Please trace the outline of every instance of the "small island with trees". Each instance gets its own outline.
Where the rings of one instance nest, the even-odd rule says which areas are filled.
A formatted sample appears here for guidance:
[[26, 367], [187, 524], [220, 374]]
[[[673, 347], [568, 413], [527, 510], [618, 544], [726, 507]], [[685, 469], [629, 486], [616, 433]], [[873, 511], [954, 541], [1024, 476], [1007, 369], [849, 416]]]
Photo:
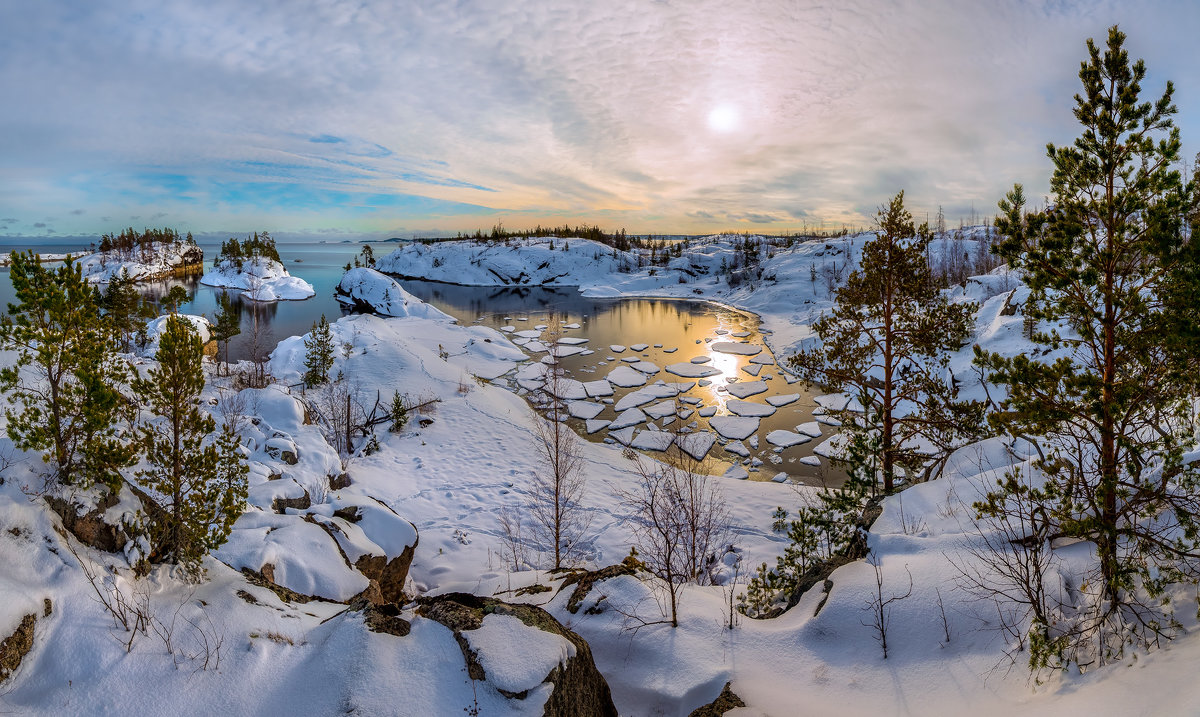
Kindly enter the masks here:
[[220, 252], [214, 260], [213, 267], [201, 277], [200, 282], [205, 285], [240, 289], [243, 297], [254, 301], [267, 302], [283, 300], [303, 300], [316, 295], [313, 286], [302, 279], [290, 275], [282, 264], [273, 238], [266, 231], [255, 233], [241, 241], [233, 237], [222, 244]]

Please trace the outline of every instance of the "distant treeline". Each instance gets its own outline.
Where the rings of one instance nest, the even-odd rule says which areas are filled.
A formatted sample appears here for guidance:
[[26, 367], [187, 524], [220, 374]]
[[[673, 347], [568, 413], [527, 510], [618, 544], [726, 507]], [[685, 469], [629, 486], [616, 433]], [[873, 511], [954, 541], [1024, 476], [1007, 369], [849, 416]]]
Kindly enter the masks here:
[[[633, 248], [646, 245], [644, 239], [629, 236], [624, 228], [614, 233], [607, 233], [598, 226], [581, 225], [573, 227], [565, 224], [559, 227], [544, 227], [539, 225], [532, 229], [522, 230], [509, 230], [496, 223], [488, 234], [478, 228], [473, 234], [458, 233], [453, 239], [483, 241], [505, 241], [510, 239], [544, 237], [579, 238], [595, 241], [622, 251], [628, 251]], [[433, 243], [441, 239], [430, 238], [419, 240], [423, 243]]]

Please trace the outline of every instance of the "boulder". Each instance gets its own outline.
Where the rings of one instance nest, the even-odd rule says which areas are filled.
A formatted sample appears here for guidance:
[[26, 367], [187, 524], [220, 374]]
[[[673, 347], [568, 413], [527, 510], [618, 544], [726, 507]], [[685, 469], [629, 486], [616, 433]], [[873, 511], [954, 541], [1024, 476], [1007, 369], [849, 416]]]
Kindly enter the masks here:
[[714, 701], [698, 708], [690, 713], [689, 717], [719, 717], [734, 709], [748, 706], [737, 694], [732, 691], [730, 682], [726, 682], [722, 691]]
[[119, 502], [119, 497], [113, 493], [108, 493], [91, 509], [81, 513], [82, 506], [72, 501], [53, 495], [46, 496], [46, 502], [54, 512], [60, 516], [64, 528], [83, 544], [110, 553], [121, 553], [129, 539], [122, 526], [110, 524], [104, 520], [105, 513]]
[[[470, 678], [474, 680], [487, 680], [488, 676], [478, 653], [471, 646], [469, 633], [483, 627], [485, 618], [492, 615], [512, 616], [532, 630], [539, 630], [564, 639], [573, 647], [573, 655], [551, 668], [542, 683], [551, 682], [553, 690], [545, 705], [543, 714], [548, 717], [591, 716], [615, 717], [617, 713], [606, 681], [596, 667], [589, 646], [583, 638], [565, 627], [538, 606], [506, 603], [496, 598], [474, 596], [466, 593], [451, 593], [437, 596], [420, 598], [416, 614], [440, 623], [452, 631], [463, 652]], [[516, 693], [496, 688], [509, 699], [523, 699], [529, 690]]]

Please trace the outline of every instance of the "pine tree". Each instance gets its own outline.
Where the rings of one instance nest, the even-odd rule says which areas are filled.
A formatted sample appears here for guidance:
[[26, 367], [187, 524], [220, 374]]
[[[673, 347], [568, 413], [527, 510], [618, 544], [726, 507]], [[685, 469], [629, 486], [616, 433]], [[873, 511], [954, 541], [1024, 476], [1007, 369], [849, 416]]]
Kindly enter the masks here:
[[130, 350], [139, 331], [153, 314], [145, 305], [133, 282], [126, 273], [122, 272], [108, 283], [101, 298], [100, 306], [110, 321], [120, 340], [120, 344], [125, 352]]
[[134, 388], [140, 400], [155, 416], [139, 428], [140, 442], [148, 468], [139, 472], [143, 485], [159, 499], [163, 512], [151, 529], [158, 556], [165, 561], [183, 565], [190, 573], [197, 574], [202, 556], [226, 541], [246, 494], [246, 466], [236, 448], [236, 437], [214, 438], [215, 420], [196, 405], [205, 382], [202, 367], [203, 347], [200, 337], [189, 321], [172, 314], [164, 326], [156, 358], [159, 365], [134, 381]]
[[328, 382], [328, 373], [334, 363], [334, 348], [331, 328], [326, 318], [323, 314], [319, 321], [314, 323], [308, 338], [304, 340], [306, 351], [304, 381], [307, 386], [312, 387]]
[[228, 355], [229, 341], [235, 336], [241, 333], [240, 325], [241, 321], [240, 312], [235, 308], [228, 292], [223, 291], [218, 299], [218, 310], [214, 317], [214, 323], [211, 329], [212, 338], [222, 347], [222, 362], [228, 375]]
[[390, 430], [393, 432], [399, 432], [403, 430], [408, 421], [408, 410], [405, 404], [405, 399], [398, 391], [394, 391], [394, 394], [392, 398], [390, 414], [391, 422]]
[[7, 434], [18, 448], [44, 451], [44, 457], [61, 483], [86, 486], [98, 481], [115, 490], [122, 482], [117, 469], [132, 461], [132, 450], [117, 428], [117, 418], [127, 402], [120, 391], [127, 379], [127, 365], [116, 357], [111, 348], [117, 341], [111, 321], [101, 315], [99, 291], [82, 279], [81, 268], [69, 259], [55, 269], [44, 268], [32, 251], [11, 253], [10, 277], [18, 304], [9, 304], [8, 315], [0, 319], [0, 343], [19, 352], [16, 364], [0, 369], [0, 388], [11, 395], [21, 410], [7, 410]]
[[1200, 476], [1195, 463], [1185, 465], [1182, 454], [1195, 441], [1193, 420], [1200, 351], [1200, 244], [1186, 224], [1197, 208], [1197, 186], [1185, 183], [1175, 168], [1181, 146], [1173, 121], [1172, 84], [1154, 101], [1140, 102], [1143, 61], [1131, 63], [1123, 46], [1125, 35], [1113, 26], [1103, 51], [1089, 40], [1074, 112], [1084, 131], [1069, 147], [1047, 146], [1053, 166], [1050, 207], [1028, 214], [1020, 184], [1000, 204], [998, 253], [1023, 272], [1032, 294], [1023, 310], [1040, 325], [1032, 340], [1057, 353], [1053, 360], [1027, 355], [1007, 357], [977, 350], [977, 362], [990, 371], [989, 381], [1008, 386], [1008, 397], [991, 420], [997, 431], [1034, 440], [1042, 456], [1033, 465], [1045, 479], [1012, 475], [975, 507], [984, 516], [1004, 516], [1018, 498], [1038, 504], [1034, 540], [1067, 535], [1094, 544], [1099, 573], [1089, 605], [1076, 607], [1087, 616], [1066, 629], [1031, 636], [1041, 648], [1043, 664], [1081, 659], [1076, 650], [1099, 643], [1099, 659], [1120, 653], [1129, 639], [1148, 645], [1171, 627], [1165, 586], [1186, 577], [1194, 581], [1200, 522]]
[[[973, 423], [969, 416], [978, 413], [978, 406], [954, 404], [954, 387], [946, 382], [947, 352], [961, 348], [967, 340], [974, 304], [950, 304], [935, 285], [924, 252], [931, 237], [925, 224], [917, 230], [899, 192], [877, 215], [878, 235], [863, 247], [860, 265], [837, 293], [833, 310], [812, 325], [822, 345], [788, 358], [806, 380], [845, 392], [859, 400], [866, 416], [856, 416], [849, 411], [840, 411], [844, 428], [862, 445], [878, 432], [877, 461], [885, 492], [893, 490], [897, 468], [913, 470], [928, 459], [914, 449], [914, 439], [919, 435], [944, 445], [951, 444], [959, 427]], [[923, 408], [917, 413], [904, 413], [910, 405]]]

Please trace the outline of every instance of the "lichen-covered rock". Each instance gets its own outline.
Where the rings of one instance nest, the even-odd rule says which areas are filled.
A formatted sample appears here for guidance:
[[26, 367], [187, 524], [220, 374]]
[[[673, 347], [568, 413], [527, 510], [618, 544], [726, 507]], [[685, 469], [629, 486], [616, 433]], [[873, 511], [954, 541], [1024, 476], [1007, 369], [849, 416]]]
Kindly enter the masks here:
[[[495, 681], [489, 677], [486, 665], [490, 662], [493, 671], [502, 684], [495, 685], [504, 695], [513, 699], [523, 699], [536, 684], [517, 692], [507, 664], [495, 662], [503, 651], [491, 650], [481, 656], [480, 640], [472, 640], [471, 632], [481, 630], [490, 616], [504, 616], [503, 629], [489, 629], [491, 641], [498, 634], [503, 635], [514, 618], [528, 628], [561, 638], [561, 643], [569, 647], [560, 661], [556, 661], [539, 684], [550, 683], [553, 689], [544, 707], [544, 715], [551, 717], [617, 716], [609, 686], [596, 667], [589, 646], [583, 638], [565, 627], [544, 610], [534, 605], [509, 604], [495, 598], [474, 596], [463, 592], [420, 598], [417, 614], [440, 623], [453, 631], [463, 653], [471, 679]], [[513, 655], [520, 655], [522, 646], [513, 645]], [[544, 642], [545, 638], [531, 634], [528, 639]], [[500, 627], [499, 621], [489, 627]]]
[[[569, 575], [561, 581], [558, 588], [560, 592], [568, 586], [575, 585], [575, 589], [568, 599], [567, 608], [572, 614], [577, 613], [580, 606], [595, 584], [607, 579], [623, 575], [635, 575], [640, 570], [644, 570], [645, 566], [632, 555], [626, 557], [622, 562], [594, 571], [579, 570]], [[588, 609], [588, 613], [597, 613], [602, 611], [594, 606]]]
[[24, 657], [32, 648], [33, 644], [36, 615], [31, 613], [24, 616], [14, 632], [0, 643], [0, 682], [5, 681], [19, 666]]
[[726, 682], [722, 691], [714, 701], [706, 705], [701, 706], [690, 713], [689, 717], [719, 717], [734, 709], [747, 706], [737, 694], [732, 691], [730, 682]]

